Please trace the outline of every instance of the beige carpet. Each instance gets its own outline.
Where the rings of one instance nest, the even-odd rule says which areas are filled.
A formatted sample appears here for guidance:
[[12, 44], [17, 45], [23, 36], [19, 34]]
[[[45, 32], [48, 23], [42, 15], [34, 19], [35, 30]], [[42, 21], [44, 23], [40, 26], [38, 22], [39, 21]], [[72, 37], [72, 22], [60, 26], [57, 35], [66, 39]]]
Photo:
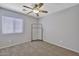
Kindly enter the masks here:
[[6, 48], [0, 49], [0, 55], [3, 56], [79, 56], [79, 54], [66, 49], [64, 49], [54, 45], [41, 41], [36, 41], [32, 42], [29, 42], [21, 44], [14, 46]]

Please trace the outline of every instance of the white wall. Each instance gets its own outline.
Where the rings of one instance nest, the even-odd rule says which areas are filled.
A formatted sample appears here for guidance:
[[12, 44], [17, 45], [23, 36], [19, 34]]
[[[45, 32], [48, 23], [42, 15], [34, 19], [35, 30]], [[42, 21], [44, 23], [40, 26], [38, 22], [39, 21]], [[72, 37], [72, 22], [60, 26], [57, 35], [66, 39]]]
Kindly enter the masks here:
[[[0, 48], [2, 48], [14, 45], [26, 42], [31, 40], [31, 24], [36, 22], [36, 19], [32, 17], [28, 16], [18, 13], [11, 11], [1, 8], [0, 9]], [[23, 31], [24, 29], [23, 33], [17, 34], [19, 33], [15, 34], [10, 34], [6, 35], [2, 34], [2, 26], [1, 21], [2, 23], [1, 19], [2, 21], [2, 16], [6, 16], [19, 18], [23, 19], [24, 22]]]
[[55, 44], [62, 47], [69, 49], [74, 51], [79, 52], [79, 5], [73, 7], [60, 11], [55, 13], [47, 16], [44, 18], [42, 18], [40, 19], [42, 24], [43, 24], [44, 33], [43, 37], [44, 35], [43, 39], [48, 42], [54, 44]]

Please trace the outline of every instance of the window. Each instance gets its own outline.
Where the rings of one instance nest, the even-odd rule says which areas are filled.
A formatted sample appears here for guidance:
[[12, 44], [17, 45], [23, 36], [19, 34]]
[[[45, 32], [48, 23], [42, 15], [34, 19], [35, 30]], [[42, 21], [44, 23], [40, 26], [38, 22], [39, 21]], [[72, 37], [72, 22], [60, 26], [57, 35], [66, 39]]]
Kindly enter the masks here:
[[23, 31], [23, 20], [21, 19], [10, 17], [2, 16], [2, 33], [6, 34], [9, 33], [22, 33]]

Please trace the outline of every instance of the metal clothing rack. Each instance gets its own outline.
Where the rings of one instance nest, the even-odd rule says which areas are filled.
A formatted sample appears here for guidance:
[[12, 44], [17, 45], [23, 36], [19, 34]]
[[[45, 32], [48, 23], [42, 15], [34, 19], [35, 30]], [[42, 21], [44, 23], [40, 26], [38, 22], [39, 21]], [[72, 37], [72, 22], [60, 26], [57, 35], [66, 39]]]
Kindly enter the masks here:
[[43, 41], [43, 29], [42, 24], [38, 23], [34, 23], [32, 24], [31, 25], [31, 41]]

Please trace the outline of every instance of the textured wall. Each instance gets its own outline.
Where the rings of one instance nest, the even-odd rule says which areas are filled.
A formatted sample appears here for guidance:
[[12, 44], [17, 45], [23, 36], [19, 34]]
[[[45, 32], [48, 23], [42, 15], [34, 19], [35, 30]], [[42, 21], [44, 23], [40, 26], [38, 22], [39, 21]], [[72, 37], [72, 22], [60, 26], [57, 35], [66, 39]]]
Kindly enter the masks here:
[[71, 50], [79, 52], [79, 5], [73, 7], [60, 11], [55, 13], [47, 16], [44, 18], [42, 18], [40, 22], [43, 24], [44, 32], [44, 40], [53, 44], [54, 44], [64, 47], [68, 49], [72, 49]]

